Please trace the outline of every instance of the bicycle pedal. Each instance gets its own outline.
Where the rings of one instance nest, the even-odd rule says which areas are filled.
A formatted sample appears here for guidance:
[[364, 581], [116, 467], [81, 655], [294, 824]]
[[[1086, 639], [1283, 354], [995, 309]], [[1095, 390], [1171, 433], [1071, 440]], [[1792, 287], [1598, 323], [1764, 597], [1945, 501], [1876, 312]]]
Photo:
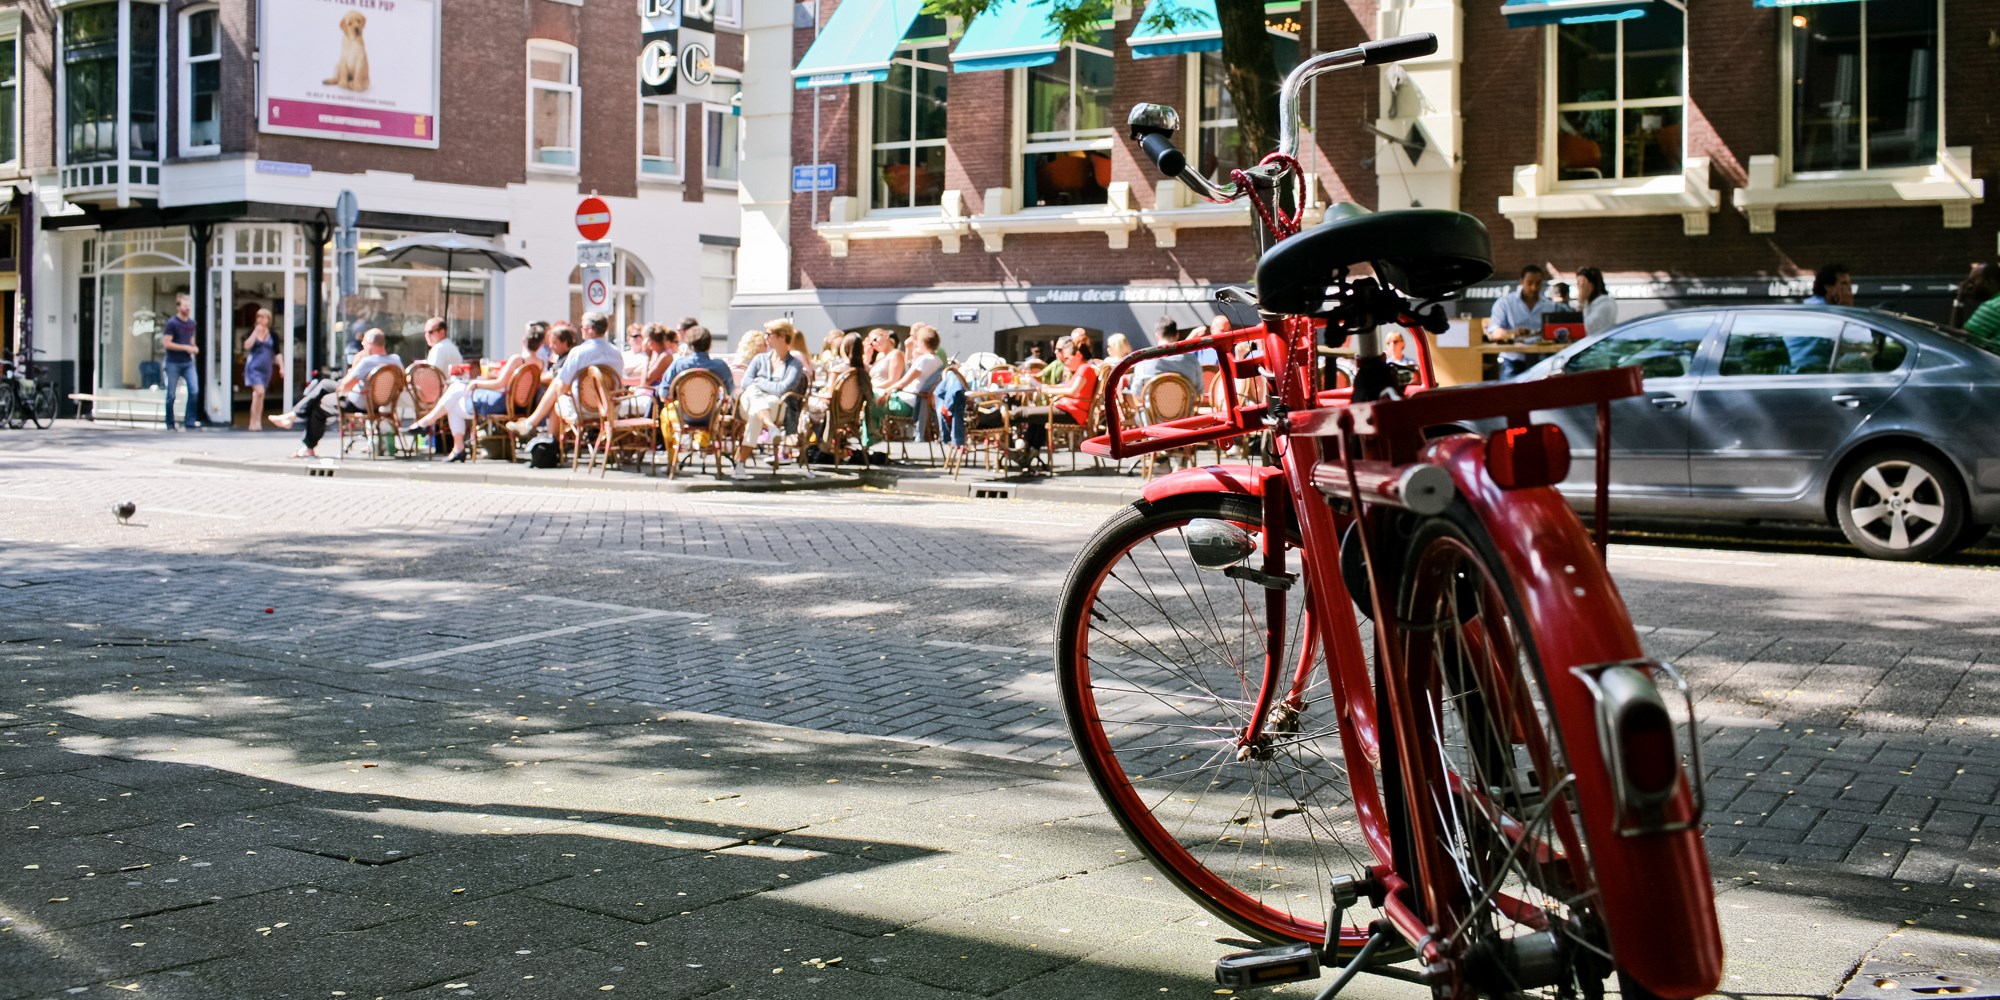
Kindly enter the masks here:
[[1242, 580], [1270, 590], [1289, 591], [1299, 577], [1295, 573], [1268, 573], [1246, 566], [1234, 565], [1224, 568], [1224, 575], [1230, 578]]
[[1320, 951], [1314, 944], [1298, 943], [1290, 945], [1227, 955], [1215, 960], [1215, 980], [1220, 985], [1230, 987], [1261, 987], [1284, 983], [1317, 980], [1321, 975]]

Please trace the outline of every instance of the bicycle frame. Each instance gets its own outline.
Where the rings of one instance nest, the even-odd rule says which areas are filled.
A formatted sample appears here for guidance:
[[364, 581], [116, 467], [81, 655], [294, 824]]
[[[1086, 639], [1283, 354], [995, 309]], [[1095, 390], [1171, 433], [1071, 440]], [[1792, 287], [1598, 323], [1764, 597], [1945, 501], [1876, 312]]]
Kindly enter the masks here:
[[[1631, 368], [1556, 377], [1529, 384], [1505, 384], [1416, 392], [1408, 399], [1348, 405], [1344, 393], [1317, 386], [1316, 348], [1320, 325], [1307, 318], [1271, 318], [1267, 324], [1133, 352], [1112, 369], [1105, 392], [1115, 394], [1135, 363], [1213, 347], [1222, 359], [1222, 409], [1140, 429], [1122, 426], [1115, 408], [1107, 408], [1107, 433], [1084, 444], [1085, 451], [1119, 459], [1272, 430], [1277, 466], [1221, 465], [1185, 470], [1152, 482], [1143, 493], [1147, 501], [1189, 493], [1235, 493], [1262, 498], [1264, 529], [1261, 573], [1268, 579], [1285, 575], [1284, 538], [1296, 528], [1312, 599], [1307, 609], [1326, 657], [1345, 756], [1382, 766], [1385, 737], [1405, 762], [1422, 749], [1402, 744], [1418, 729], [1409, 692], [1383, 691], [1388, 716], [1381, 716], [1350, 589], [1340, 569], [1340, 533], [1356, 520], [1366, 523], [1376, 509], [1413, 506], [1411, 469], [1440, 469], [1486, 527], [1524, 606], [1539, 620], [1627, 621], [1627, 611], [1602, 561], [1610, 400], [1640, 393], [1640, 373]], [[1597, 745], [1599, 696], [1591, 672], [1644, 657], [1630, 629], [1557, 629], [1538, 647], [1559, 735], [1578, 745], [1567, 749], [1590, 852], [1596, 859], [1601, 912], [1618, 966], [1645, 988], [1665, 998], [1702, 996], [1720, 982], [1722, 950], [1714, 918], [1693, 779], [1680, 780], [1657, 828], [1632, 834], [1618, 814], [1617, 774]], [[1486, 441], [1467, 434], [1426, 441], [1425, 428], [1479, 417], [1506, 416], [1510, 428], [1529, 428], [1531, 410], [1594, 404], [1599, 412], [1597, 558], [1560, 557], [1593, 551], [1592, 541], [1548, 478], [1509, 490], [1496, 482]], [[1376, 859], [1372, 892], [1385, 917], [1431, 969], [1449, 964], [1425, 914], [1440, 911], [1444, 881], [1397, 869], [1389, 809], [1372, 770], [1354, 766], [1347, 774], [1358, 819]], [[1237, 745], [1250, 747], [1281, 704], [1305, 689], [1314, 662], [1310, 644], [1292, 664], [1267, 659], [1257, 701]], [[1255, 374], [1267, 368], [1274, 382], [1267, 404], [1249, 404], [1237, 396], [1233, 379]], [[1267, 589], [1268, 649], [1283, 649], [1283, 595]], [[1264, 359], [1234, 359], [1234, 345], [1262, 340]], [[1370, 580], [1374, 608], [1390, 589]], [[1415, 809], [1418, 789], [1405, 785], [1405, 809]], [[1398, 656], [1391, 643], [1381, 641], [1377, 656]]]

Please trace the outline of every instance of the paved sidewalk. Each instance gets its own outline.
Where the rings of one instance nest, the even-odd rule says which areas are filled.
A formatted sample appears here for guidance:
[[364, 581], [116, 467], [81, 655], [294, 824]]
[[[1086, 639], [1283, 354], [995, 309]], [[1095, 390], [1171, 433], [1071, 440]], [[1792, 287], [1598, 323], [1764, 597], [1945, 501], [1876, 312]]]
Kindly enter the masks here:
[[[609, 992], [668, 998], [1210, 997], [1209, 963], [1235, 935], [1165, 886], [1133, 852], [1076, 771], [907, 744], [479, 685], [453, 678], [308, 660], [220, 642], [157, 642], [95, 626], [0, 626], [0, 998], [99, 994], [156, 997], [594, 996]], [[2000, 968], [2000, 919], [1944, 889], [1726, 861], [1718, 874], [1732, 994], [1826, 995], [1867, 955], [1961, 971]], [[1413, 987], [1365, 978], [1351, 996], [1414, 999]]]

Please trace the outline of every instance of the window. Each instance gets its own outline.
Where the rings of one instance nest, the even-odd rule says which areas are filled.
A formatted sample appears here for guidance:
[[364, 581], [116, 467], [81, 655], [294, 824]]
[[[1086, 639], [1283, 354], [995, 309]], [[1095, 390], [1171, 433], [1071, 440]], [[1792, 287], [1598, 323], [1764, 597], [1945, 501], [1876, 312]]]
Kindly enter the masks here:
[[160, 77], [161, 7], [148, 3], [129, 3], [129, 141], [128, 158], [134, 160], [157, 161], [161, 158], [160, 125]]
[[19, 131], [18, 36], [0, 36], [0, 164], [17, 164], [19, 159]]
[[1551, 27], [1555, 126], [1551, 129], [1558, 180], [1604, 180], [1680, 174], [1684, 155], [1685, 44], [1686, 16], [1676, 3], [1655, 3], [1645, 17]]
[[1111, 105], [1115, 63], [1109, 25], [1103, 26], [1092, 44], [1068, 44], [1053, 63], [1026, 69], [1026, 138], [1022, 178], [1024, 207], [1106, 203], [1116, 116]]
[[[700, 269], [701, 290], [698, 315], [703, 324], [713, 331], [728, 330], [729, 307], [735, 291], [737, 246], [706, 243], [701, 246]], [[721, 335], [717, 334], [717, 343], [721, 343]]]
[[640, 174], [642, 179], [680, 179], [684, 173], [682, 162], [685, 113], [686, 104], [668, 102], [663, 98], [642, 98], [639, 105], [639, 132]]
[[1594, 371], [1626, 366], [1639, 366], [1645, 378], [1676, 378], [1691, 374], [1695, 357], [1713, 321], [1707, 314], [1669, 318], [1627, 328], [1589, 346], [1569, 358], [1561, 367], [1564, 372]]
[[873, 208], [933, 207], [940, 204], [944, 183], [946, 143], [946, 100], [950, 68], [947, 55], [947, 27], [944, 19], [935, 15], [919, 15], [892, 59], [887, 80], [871, 85], [871, 150], [868, 171]]
[[704, 183], [735, 187], [738, 179], [740, 147], [739, 120], [730, 106], [704, 105], [705, 120], [704, 139], [705, 144]]
[[108, 161], [119, 158], [116, 134], [120, 59], [117, 49], [119, 3], [112, 2], [64, 10], [62, 20], [62, 51], [65, 103], [65, 162], [73, 164]]
[[529, 164], [533, 167], [571, 172], [577, 168], [577, 137], [580, 97], [577, 75], [576, 51], [568, 46], [548, 41], [533, 41], [528, 46], [529, 74]]
[[1937, 162], [1940, 142], [1939, 4], [1923, 0], [1906, 0], [1898, 3], [1852, 3], [1793, 8], [1790, 42], [1791, 95], [1790, 106], [1791, 170], [1796, 173], [1926, 166]]
[[180, 155], [194, 155], [217, 152], [220, 147], [220, 112], [219, 101], [221, 61], [217, 11], [213, 8], [195, 8], [181, 14], [180, 48], [182, 65], [180, 75]]
[[1829, 316], [1769, 314], [1745, 314], [1735, 322], [1725, 346], [1718, 374], [1725, 376], [1777, 376], [1842, 374], [1851, 375], [1895, 371], [1908, 355], [1908, 346], [1898, 339], [1868, 327]]
[[[1248, 148], [1240, 130], [1234, 99], [1229, 91], [1226, 68], [1220, 52], [1201, 52], [1195, 59], [1198, 94], [1195, 104], [1199, 109], [1197, 145], [1199, 169], [1209, 175], [1227, 177], [1229, 171], [1255, 166], [1263, 152]], [[1299, 63], [1300, 49], [1297, 34], [1274, 29], [1270, 30], [1275, 80], [1280, 81]]]
[[715, 0], [713, 7], [713, 22], [716, 27], [741, 30], [742, 26], [742, 0]]
[[1908, 354], [1908, 347], [1903, 341], [1880, 331], [1859, 324], [1849, 323], [1843, 329], [1832, 367], [1834, 374], [1859, 374], [1894, 371], [1901, 367]]

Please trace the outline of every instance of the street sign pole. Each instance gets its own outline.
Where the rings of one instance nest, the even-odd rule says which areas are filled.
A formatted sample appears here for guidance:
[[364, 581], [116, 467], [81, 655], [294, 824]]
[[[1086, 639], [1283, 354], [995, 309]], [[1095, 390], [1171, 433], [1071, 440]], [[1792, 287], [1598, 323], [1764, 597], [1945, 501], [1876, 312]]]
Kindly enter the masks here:
[[[349, 303], [358, 290], [358, 200], [352, 190], [342, 190], [338, 196], [335, 208], [336, 228], [334, 234], [337, 308], [333, 311], [338, 318], [340, 332], [347, 335], [350, 322]], [[309, 327], [307, 349], [310, 369], [319, 359], [316, 353], [315, 331]]]

